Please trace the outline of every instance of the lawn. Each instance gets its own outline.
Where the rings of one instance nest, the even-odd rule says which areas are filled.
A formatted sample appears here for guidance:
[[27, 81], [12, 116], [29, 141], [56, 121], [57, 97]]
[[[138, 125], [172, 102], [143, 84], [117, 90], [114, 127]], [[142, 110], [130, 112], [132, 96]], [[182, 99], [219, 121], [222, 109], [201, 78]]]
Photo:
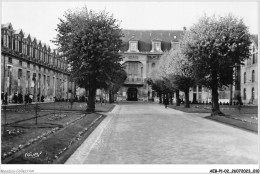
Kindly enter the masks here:
[[171, 105], [169, 106], [170, 108], [178, 110], [189, 113], [209, 113], [209, 116], [207, 117], [206, 118], [220, 122], [231, 125], [237, 127], [255, 132], [258, 132], [258, 107], [256, 106], [243, 106], [239, 109], [237, 105], [220, 105], [220, 110], [226, 115], [224, 116], [210, 116], [211, 110], [211, 105], [204, 105], [192, 104], [191, 103], [190, 108], [185, 108], [183, 105], [179, 106]]
[[[31, 110], [26, 111], [22, 109], [17, 110], [14, 106], [6, 110], [6, 114], [7, 122], [12, 124], [3, 125], [5, 121], [4, 114], [2, 109], [2, 125], [1, 129], [2, 141], [2, 163], [51, 163], [61, 158], [54, 157], [60, 155], [54, 154], [62, 149], [69, 146], [68, 142], [75, 142], [75, 136], [80, 132], [84, 132], [84, 138], [86, 129], [90, 125], [90, 127], [95, 127], [105, 116], [100, 117], [100, 113], [86, 113], [84, 109], [75, 109], [76, 108], [83, 105], [85, 103], [74, 103], [74, 108], [74, 110], [66, 109], [62, 109], [67, 103], [63, 102], [56, 105], [61, 107], [58, 109], [54, 109], [53, 103], [40, 104], [41, 110], [38, 112], [37, 123], [36, 125], [35, 111]], [[101, 112], [107, 112], [113, 109], [114, 105], [110, 104], [97, 104], [95, 109]], [[37, 151], [42, 152], [42, 158], [30, 160], [25, 154], [29, 154]], [[74, 152], [69, 149], [70, 153], [66, 152], [67, 156]], [[97, 119], [98, 118], [100, 119], [94, 124], [90, 124]], [[53, 147], [55, 149], [52, 154]], [[26, 150], [30, 148], [30, 152]], [[89, 132], [90, 128], [86, 130]], [[77, 144], [79, 147], [78, 139]], [[53, 139], [50, 137], [56, 137]]]

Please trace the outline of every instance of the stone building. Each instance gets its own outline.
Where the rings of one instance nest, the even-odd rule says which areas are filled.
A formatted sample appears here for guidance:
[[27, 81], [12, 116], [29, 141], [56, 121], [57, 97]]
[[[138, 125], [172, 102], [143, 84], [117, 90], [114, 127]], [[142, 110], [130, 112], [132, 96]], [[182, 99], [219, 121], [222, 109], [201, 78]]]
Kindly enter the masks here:
[[52, 50], [49, 46], [32, 36], [26, 33], [21, 29], [14, 30], [11, 23], [1, 24], [1, 85], [2, 93], [7, 93], [8, 97], [8, 102], [12, 102], [14, 95], [19, 93], [23, 95], [29, 94], [33, 94], [33, 101], [37, 101], [37, 96], [44, 96], [45, 101], [53, 101], [55, 97], [59, 99], [69, 99], [74, 86], [69, 79], [70, 76], [67, 70], [67, 66], [65, 58], [61, 58], [56, 50]]
[[[147, 100], [155, 97], [154, 93], [150, 86], [146, 82], [146, 78], [148, 78], [151, 73], [152, 69], [156, 67], [160, 58], [165, 51], [172, 49], [178, 49], [180, 45], [179, 40], [183, 31], [179, 30], [175, 31], [167, 30], [123, 30], [124, 36], [122, 39], [125, 45], [121, 52], [123, 59], [122, 63], [126, 66], [127, 78], [118, 94], [119, 98], [124, 100], [135, 101], [140, 100], [147, 101]], [[257, 36], [252, 36], [252, 56], [246, 61], [244, 66], [234, 67], [235, 75], [235, 81], [234, 85], [224, 86], [219, 90], [219, 102], [224, 103], [237, 102], [240, 95], [244, 104], [257, 104], [257, 96], [258, 92], [257, 77], [258, 70], [257, 65], [257, 59], [258, 55], [257, 51], [258, 47]], [[191, 102], [195, 102], [202, 103], [211, 102], [211, 90], [199, 85], [190, 89], [189, 97]], [[180, 97], [184, 99], [184, 94], [181, 92]]]
[[127, 78], [117, 96], [121, 96], [123, 100], [134, 101], [141, 100], [146, 101], [155, 96], [151, 88], [147, 83], [145, 79], [148, 77], [152, 70], [152, 69], [156, 67], [160, 58], [166, 50], [174, 49], [178, 48], [180, 44], [179, 40], [183, 31], [179, 30], [171, 31], [173, 30], [123, 30], [124, 36], [122, 39], [125, 45], [121, 52], [123, 59], [122, 63], [126, 66]]
[[256, 35], [252, 35], [251, 54], [250, 58], [245, 61], [244, 63], [245, 64], [241, 66], [241, 96], [243, 103], [248, 104], [257, 104], [258, 102], [258, 36]]

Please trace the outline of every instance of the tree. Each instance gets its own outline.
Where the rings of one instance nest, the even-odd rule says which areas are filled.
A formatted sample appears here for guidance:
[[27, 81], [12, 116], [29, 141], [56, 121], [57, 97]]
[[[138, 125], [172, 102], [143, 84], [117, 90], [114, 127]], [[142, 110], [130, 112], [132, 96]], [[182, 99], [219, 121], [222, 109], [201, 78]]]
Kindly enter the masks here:
[[233, 83], [233, 66], [241, 65], [244, 60], [248, 58], [250, 54], [249, 49], [250, 43], [250, 35], [247, 28], [243, 22], [243, 20], [230, 15], [223, 17], [216, 17], [214, 16], [210, 17], [206, 16], [202, 17], [199, 21], [190, 28], [190, 30], [185, 32], [184, 35], [182, 44], [184, 45], [184, 53], [192, 63], [193, 65], [194, 74], [201, 84], [211, 89], [212, 91], [212, 115], [221, 115], [224, 114], [220, 112], [218, 101], [218, 88], [221, 88], [223, 86], [227, 86]]
[[108, 87], [109, 95], [109, 103], [113, 103], [114, 101], [114, 96], [119, 90], [122, 84], [123, 84], [127, 77], [127, 73], [123, 70], [120, 70], [113, 73], [111, 81]]
[[71, 73], [79, 87], [84, 88], [89, 91], [87, 111], [95, 112], [95, 106], [96, 90], [99, 88], [106, 88], [111, 82], [113, 73], [124, 69], [120, 62], [122, 58], [118, 50], [122, 47], [122, 42], [121, 38], [123, 35], [116, 19], [106, 11], [102, 11], [97, 13], [92, 11], [88, 11], [86, 7], [75, 11], [67, 11], [64, 16], [64, 19], [61, 19], [56, 29], [58, 33], [55, 42], [63, 54], [62, 56], [66, 57], [69, 64]]
[[169, 52], [167, 57], [168, 61], [166, 61], [168, 66], [167, 71], [167, 76], [168, 78], [176, 89], [183, 91], [185, 94], [185, 107], [190, 107], [189, 102], [189, 89], [195, 85], [195, 81], [193, 75], [192, 64], [182, 52], [182, 50], [181, 48], [177, 50], [172, 50]]

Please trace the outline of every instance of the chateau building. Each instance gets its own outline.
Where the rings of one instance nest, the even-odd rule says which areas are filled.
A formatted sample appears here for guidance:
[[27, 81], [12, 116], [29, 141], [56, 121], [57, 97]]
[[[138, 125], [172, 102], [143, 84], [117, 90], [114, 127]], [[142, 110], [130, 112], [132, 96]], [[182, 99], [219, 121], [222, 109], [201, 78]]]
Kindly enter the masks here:
[[121, 51], [123, 58], [122, 64], [126, 66], [127, 78], [118, 94], [125, 100], [132, 101], [142, 100], [145, 101], [154, 97], [155, 97], [154, 93], [150, 87], [145, 80], [150, 75], [152, 70], [158, 65], [158, 61], [165, 51], [172, 49], [177, 49], [180, 45], [179, 40], [183, 31], [179, 30], [172, 31], [170, 30], [123, 30], [124, 36], [122, 39], [124, 43], [125, 47]]
[[[180, 46], [180, 38], [183, 31], [179, 30], [172, 31], [170, 30], [123, 30], [124, 36], [122, 39], [125, 46], [121, 51], [123, 58], [122, 64], [126, 66], [127, 78], [118, 94], [123, 100], [135, 101], [140, 100], [146, 101], [155, 97], [155, 94], [151, 88], [147, 83], [145, 79], [149, 77], [153, 68], [157, 67], [158, 61], [165, 51], [172, 49], [178, 49]], [[225, 86], [219, 89], [219, 102], [225, 103], [236, 102], [238, 101], [238, 97], [241, 97], [243, 104], [257, 104], [257, 93], [258, 89], [257, 78], [258, 70], [257, 65], [258, 51], [258, 44], [257, 37], [255, 34], [252, 38], [252, 43], [251, 50], [252, 56], [246, 61], [244, 66], [234, 67], [235, 74], [235, 84], [233, 85]], [[211, 102], [212, 97], [209, 89], [199, 85], [190, 89], [189, 97], [191, 102], [197, 102], [202, 103]], [[180, 97], [184, 99], [184, 94], [181, 92]]]
[[71, 93], [73, 90], [74, 86], [69, 79], [70, 76], [67, 69], [66, 59], [61, 57], [57, 51], [52, 49], [47, 45], [29, 34], [26, 33], [21, 29], [14, 30], [11, 23], [1, 24], [1, 92], [8, 96], [8, 102], [12, 102], [15, 95], [21, 94], [23, 97], [27, 94], [33, 94], [33, 101], [37, 101], [39, 97], [44, 96], [45, 101], [53, 101], [55, 97], [58, 99], [66, 99], [70, 98]]

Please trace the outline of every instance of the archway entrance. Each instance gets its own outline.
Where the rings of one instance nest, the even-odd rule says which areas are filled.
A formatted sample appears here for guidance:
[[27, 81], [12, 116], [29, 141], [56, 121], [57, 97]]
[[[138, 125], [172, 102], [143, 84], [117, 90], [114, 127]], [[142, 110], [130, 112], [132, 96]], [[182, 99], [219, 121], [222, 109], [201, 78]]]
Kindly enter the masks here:
[[135, 88], [129, 88], [127, 92], [127, 97], [128, 95], [127, 100], [130, 101], [137, 101], [137, 89]]

